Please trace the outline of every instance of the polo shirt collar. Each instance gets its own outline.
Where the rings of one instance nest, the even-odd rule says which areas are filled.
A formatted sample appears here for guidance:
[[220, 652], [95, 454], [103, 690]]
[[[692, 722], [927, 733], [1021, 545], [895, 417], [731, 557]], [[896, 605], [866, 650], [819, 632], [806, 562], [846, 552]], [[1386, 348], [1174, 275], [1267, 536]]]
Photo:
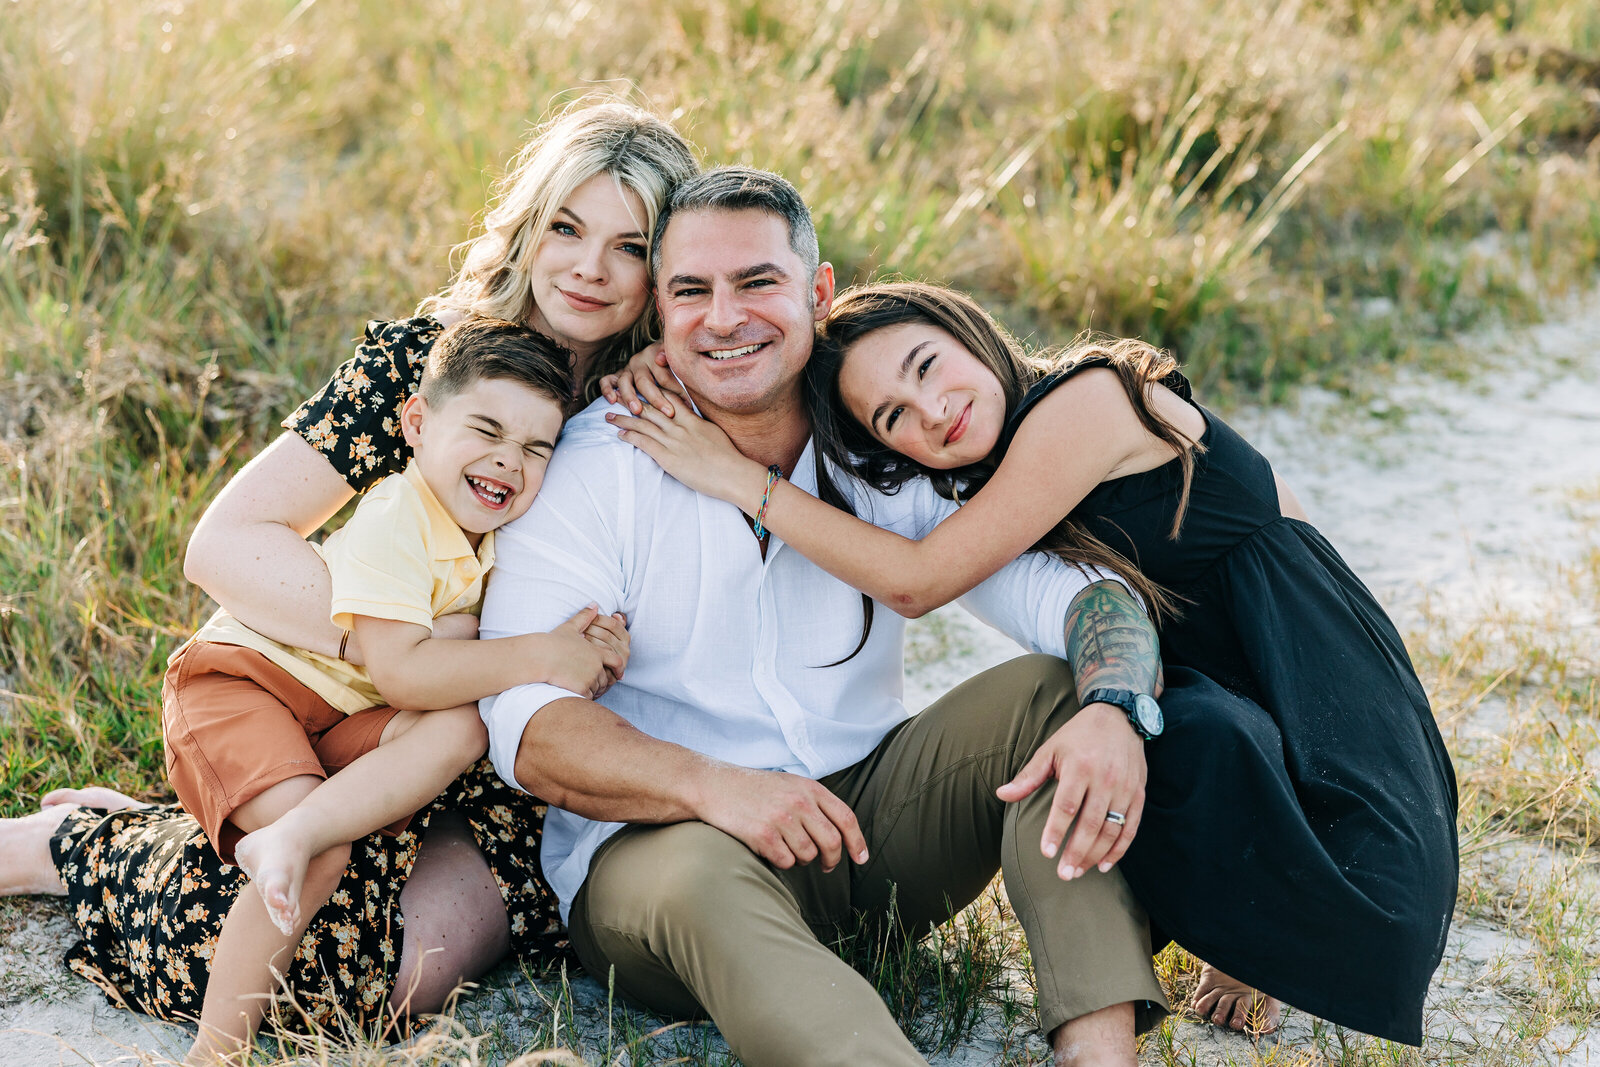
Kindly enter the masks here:
[[419, 466], [413, 458], [408, 464], [403, 475], [416, 491], [422, 503], [430, 528], [433, 560], [442, 561], [476, 557], [485, 569], [492, 566], [494, 558], [494, 531], [487, 532], [480, 543], [478, 550], [474, 551], [463, 532], [438, 499], [421, 474]]

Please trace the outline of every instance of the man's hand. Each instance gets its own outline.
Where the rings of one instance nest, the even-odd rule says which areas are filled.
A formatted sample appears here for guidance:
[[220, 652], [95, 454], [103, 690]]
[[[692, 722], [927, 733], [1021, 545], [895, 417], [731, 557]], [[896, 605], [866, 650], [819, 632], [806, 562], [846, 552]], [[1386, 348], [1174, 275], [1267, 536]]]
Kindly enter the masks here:
[[783, 869], [820, 860], [824, 872], [832, 871], [846, 854], [859, 865], [868, 859], [867, 845], [851, 808], [819, 782], [798, 775], [721, 765], [708, 779], [705, 793], [697, 805], [697, 818], [733, 836], [775, 867]]
[[[1019, 802], [1053, 779], [1058, 783], [1040, 844], [1045, 857], [1060, 857], [1057, 874], [1066, 881], [1076, 877], [1093, 865], [1106, 872], [1123, 856], [1136, 834], [1144, 802], [1147, 771], [1142, 740], [1128, 722], [1124, 712], [1111, 704], [1089, 704], [1044, 742], [1015, 778], [996, 791], [1000, 799], [1009, 803]], [[1122, 813], [1126, 821], [1121, 827], [1105, 819], [1108, 810]], [[1061, 846], [1070, 825], [1073, 834], [1063, 850]]]

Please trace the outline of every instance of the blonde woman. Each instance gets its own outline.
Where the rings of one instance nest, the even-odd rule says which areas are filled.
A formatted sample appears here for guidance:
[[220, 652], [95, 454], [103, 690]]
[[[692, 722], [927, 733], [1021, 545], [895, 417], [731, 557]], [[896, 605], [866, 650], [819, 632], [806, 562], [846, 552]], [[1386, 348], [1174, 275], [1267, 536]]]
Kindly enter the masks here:
[[[482, 233], [457, 248], [460, 266], [450, 283], [407, 320], [369, 322], [352, 359], [284, 421], [285, 432], [232, 479], [203, 516], [189, 545], [184, 572], [244, 624], [275, 641], [360, 663], [359, 642], [330, 623], [330, 582], [322, 560], [305, 541], [352, 497], [407, 464], [398, 411], [414, 391], [433, 342], [455, 320], [479, 316], [525, 323], [569, 349], [581, 397], [594, 396], [601, 376], [620, 368], [651, 339], [648, 239], [659, 209], [674, 185], [699, 169], [689, 147], [671, 126], [639, 108], [610, 100], [576, 102], [539, 128], [518, 153], [484, 215]], [[508, 789], [490, 772], [469, 772], [397, 837], [372, 836], [356, 843], [340, 887], [309, 927], [294, 957], [276, 965], [308, 1018], [324, 1026], [347, 1020], [370, 1030], [384, 1015], [437, 1010], [459, 982], [478, 976], [509, 950], [527, 954], [561, 947], [556, 907], [538, 866], [544, 807]], [[124, 1003], [165, 1018], [195, 1018], [210, 986], [213, 1001], [240, 985], [239, 1014], [260, 1018], [259, 998], [244, 997], [242, 981], [211, 955], [223, 917], [240, 893], [254, 892], [235, 868], [223, 866], [192, 818], [175, 807], [144, 807], [111, 790], [93, 788], [49, 793], [41, 813], [0, 823], [0, 892], [70, 895], [83, 937], [68, 962]], [[435, 636], [469, 639], [477, 633], [473, 615], [439, 618]]]

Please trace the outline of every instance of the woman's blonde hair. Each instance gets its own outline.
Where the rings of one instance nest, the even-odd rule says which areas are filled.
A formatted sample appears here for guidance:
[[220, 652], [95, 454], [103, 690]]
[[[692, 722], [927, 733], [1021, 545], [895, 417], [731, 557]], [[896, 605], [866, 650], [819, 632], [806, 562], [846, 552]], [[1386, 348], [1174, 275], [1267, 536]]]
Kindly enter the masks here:
[[[806, 386], [816, 439], [829, 458], [885, 492], [893, 492], [914, 477], [928, 477], [939, 494], [956, 500], [980, 490], [999, 465], [1004, 446], [976, 464], [952, 470], [925, 468], [884, 446], [852, 417], [839, 392], [839, 375], [849, 350], [868, 335], [896, 325], [916, 323], [942, 328], [997, 376], [1004, 394], [1008, 418], [1016, 411], [1028, 389], [1045, 376], [1089, 358], [1104, 358], [1119, 378], [1130, 403], [1145, 429], [1175, 449], [1183, 478], [1169, 538], [1177, 540], [1188, 504], [1196, 452], [1205, 451], [1149, 406], [1147, 388], [1176, 371], [1177, 363], [1169, 354], [1137, 339], [1084, 336], [1063, 350], [1029, 353], [970, 296], [948, 288], [915, 282], [891, 282], [858, 287], [841, 293], [821, 326], [819, 342], [806, 368]], [[1135, 564], [1070, 516], [1066, 516], [1034, 546], [1082, 568], [1085, 564], [1116, 571], [1143, 597], [1157, 620], [1181, 615], [1179, 598], [1144, 575]]]
[[[418, 314], [449, 310], [469, 316], [528, 323], [535, 308], [531, 275], [534, 258], [555, 214], [581, 184], [605, 172], [641, 199], [647, 217], [637, 220], [641, 234], [652, 234], [656, 217], [675, 185], [700, 169], [688, 144], [669, 123], [638, 107], [610, 97], [586, 97], [573, 102], [533, 132], [494, 187], [483, 221], [483, 232], [455, 247], [451, 256], [461, 264], [448, 286], [419, 304]], [[657, 335], [652, 304], [631, 329], [603, 345], [588, 369], [583, 389], [586, 398], [597, 389], [598, 378], [621, 368], [629, 356], [651, 342]]]

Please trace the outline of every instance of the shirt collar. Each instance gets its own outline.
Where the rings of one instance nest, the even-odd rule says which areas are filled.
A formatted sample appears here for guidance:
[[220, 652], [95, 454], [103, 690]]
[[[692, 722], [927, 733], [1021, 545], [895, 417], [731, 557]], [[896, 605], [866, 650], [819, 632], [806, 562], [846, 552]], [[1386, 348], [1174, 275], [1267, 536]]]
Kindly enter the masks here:
[[477, 557], [485, 569], [492, 566], [494, 558], [494, 531], [487, 532], [474, 552], [466, 536], [438, 499], [422, 475], [419, 466], [413, 458], [404, 471], [404, 477], [417, 492], [429, 524], [433, 560], [441, 561]]

